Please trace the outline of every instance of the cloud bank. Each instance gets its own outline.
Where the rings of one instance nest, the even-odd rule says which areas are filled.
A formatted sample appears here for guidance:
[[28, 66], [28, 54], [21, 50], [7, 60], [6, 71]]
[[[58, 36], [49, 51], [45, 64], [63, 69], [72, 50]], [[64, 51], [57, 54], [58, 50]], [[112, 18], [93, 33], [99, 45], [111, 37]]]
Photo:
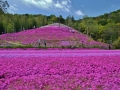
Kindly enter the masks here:
[[22, 0], [23, 4], [24, 2], [25, 4], [30, 6], [31, 5], [32, 5], [38, 8], [43, 9], [50, 9], [55, 10], [56, 9], [62, 11], [70, 12], [71, 2], [71, 0], [56, 0], [58, 1], [54, 0]]

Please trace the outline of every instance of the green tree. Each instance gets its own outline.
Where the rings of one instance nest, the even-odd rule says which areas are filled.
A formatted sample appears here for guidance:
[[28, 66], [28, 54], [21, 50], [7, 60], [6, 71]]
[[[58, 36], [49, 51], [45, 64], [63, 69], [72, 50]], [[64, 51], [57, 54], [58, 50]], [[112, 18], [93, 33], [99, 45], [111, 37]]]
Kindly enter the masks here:
[[14, 30], [13, 23], [10, 23], [8, 24], [6, 29], [7, 33], [13, 33], [14, 32], [13, 28]]
[[104, 18], [103, 18], [99, 20], [98, 23], [99, 24], [105, 26], [107, 24], [107, 20]]
[[0, 22], [0, 34], [3, 34], [4, 32], [4, 27], [2, 22]]
[[71, 27], [72, 25], [72, 19], [70, 15], [66, 18], [66, 25], [67, 25]]
[[4, 32], [5, 33], [7, 33], [6, 28], [7, 30], [8, 20], [7, 22], [7, 17], [3, 19], [5, 20], [1, 21], [3, 22]]
[[114, 40], [113, 47], [116, 49], [120, 49], [120, 36], [115, 42]]
[[117, 37], [117, 31], [116, 24], [112, 23], [108, 23], [104, 28], [104, 30], [102, 34], [104, 35], [102, 36], [105, 40], [107, 42], [111, 41], [112, 43]]

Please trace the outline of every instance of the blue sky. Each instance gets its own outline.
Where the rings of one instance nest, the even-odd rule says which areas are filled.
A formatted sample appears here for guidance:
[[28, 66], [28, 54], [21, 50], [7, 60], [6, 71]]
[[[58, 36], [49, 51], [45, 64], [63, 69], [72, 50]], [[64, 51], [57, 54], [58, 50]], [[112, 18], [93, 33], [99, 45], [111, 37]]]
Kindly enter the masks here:
[[27, 14], [25, 13], [32, 14], [38, 14], [49, 15], [53, 14], [57, 16], [61, 15], [65, 18], [69, 15], [73, 15], [75, 19], [79, 19], [83, 17], [84, 15], [93, 16], [97, 16], [101, 15], [105, 13], [107, 13], [120, 9], [120, 0], [7, 0], [10, 6], [10, 8], [8, 10], [9, 13], [18, 14]]

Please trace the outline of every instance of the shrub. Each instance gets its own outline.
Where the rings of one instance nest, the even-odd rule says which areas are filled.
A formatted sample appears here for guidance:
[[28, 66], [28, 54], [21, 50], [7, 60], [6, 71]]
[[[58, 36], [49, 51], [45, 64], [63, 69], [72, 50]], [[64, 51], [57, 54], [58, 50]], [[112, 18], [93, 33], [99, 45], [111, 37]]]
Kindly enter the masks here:
[[13, 48], [13, 46], [3, 46], [3, 48]]
[[66, 47], [64, 46], [60, 46], [64, 49]]
[[32, 48], [34, 47], [30, 44], [23, 46], [26, 48]]
[[74, 46], [70, 45], [66, 47], [72, 49], [78, 48], [76, 47], [78, 46]]
[[93, 45], [92, 48], [99, 48], [99, 45]]
[[48, 49], [50, 47], [38, 46], [39, 49]]
[[113, 43], [113, 48], [116, 49], [120, 49], [120, 37], [114, 42]]

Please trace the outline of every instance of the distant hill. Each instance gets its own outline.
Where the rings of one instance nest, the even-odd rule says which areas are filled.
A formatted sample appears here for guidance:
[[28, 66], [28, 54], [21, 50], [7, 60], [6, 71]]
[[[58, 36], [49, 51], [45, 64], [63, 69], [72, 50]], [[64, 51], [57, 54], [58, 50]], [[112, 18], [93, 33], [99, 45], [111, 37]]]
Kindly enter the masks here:
[[105, 25], [109, 23], [117, 23], [115, 24], [120, 23], [120, 9], [109, 13], [106, 13], [102, 15], [95, 17], [92, 18], [95, 20], [97, 19], [98, 20], [98, 24]]
[[98, 46], [98, 45], [102, 47], [107, 47], [107, 44], [100, 42], [95, 41], [91, 38], [86, 35], [81, 33], [74, 29], [63, 24], [62, 25], [61, 23], [59, 28], [59, 23], [53, 23], [55, 24], [46, 25], [48, 26], [43, 26], [39, 28], [32, 29], [23, 31], [16, 33], [2, 34], [0, 37], [1, 42], [0, 43], [2, 45], [6, 45], [4, 44], [11, 45], [25, 45], [30, 44], [34, 46], [38, 46], [38, 42], [39, 38], [42, 44], [40, 45], [43, 45], [43, 41], [46, 40], [47, 46], [52, 47], [69, 46], [82, 46], [82, 44], [86, 46], [92, 47], [93, 46]]
[[79, 31], [86, 34], [90, 36], [95, 40], [97, 41], [101, 41], [107, 43], [109, 43], [116, 47], [116, 44], [117, 46], [119, 45], [117, 44], [116, 43], [116, 40], [117, 42], [120, 36], [120, 10], [117, 10], [109, 13], [106, 13], [102, 15], [95, 17], [85, 17], [79, 21], [78, 27], [77, 27]]

